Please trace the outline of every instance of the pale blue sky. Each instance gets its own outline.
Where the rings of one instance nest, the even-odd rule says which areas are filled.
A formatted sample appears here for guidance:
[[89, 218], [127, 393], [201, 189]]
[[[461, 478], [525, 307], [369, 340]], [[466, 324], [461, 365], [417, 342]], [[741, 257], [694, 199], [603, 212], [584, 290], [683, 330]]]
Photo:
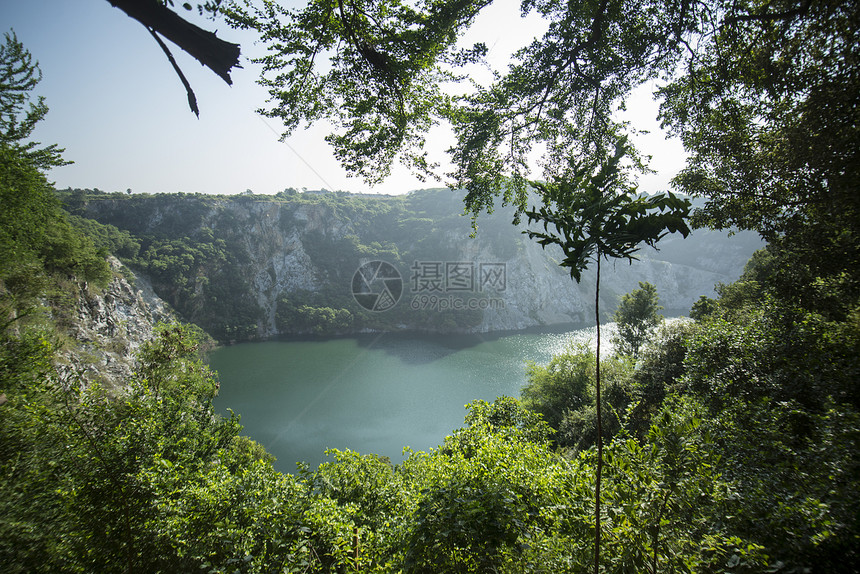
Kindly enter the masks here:
[[[398, 193], [439, 184], [421, 182], [399, 167], [385, 182], [370, 189], [361, 179], [347, 177], [323, 140], [327, 130], [324, 124], [296, 132], [285, 143], [279, 143], [280, 125], [253, 112], [265, 102], [266, 92], [256, 84], [257, 71], [246, 57], [261, 50], [249, 38], [218, 23], [218, 36], [242, 44], [244, 69], [234, 70], [232, 88], [171, 44], [171, 50], [194, 88], [201, 112], [199, 120], [189, 111], [183, 87], [160, 48], [142, 26], [103, 0], [0, 0], [0, 28], [5, 32], [14, 29], [19, 39], [40, 63], [44, 78], [36, 93], [45, 96], [50, 112], [35, 134], [37, 140], [66, 147], [65, 157], [76, 164], [52, 170], [50, 177], [58, 187], [95, 187], [108, 191], [236, 193], [249, 189], [270, 195], [287, 187], [341, 189], [358, 192]], [[539, 20], [520, 21], [518, 4], [512, 0], [500, 0], [483, 14], [469, 40], [483, 40], [502, 63], [509, 52], [540, 32], [542, 24]], [[639, 143], [655, 157], [652, 165], [660, 173], [641, 180], [644, 191], [658, 191], [683, 164], [681, 145], [655, 133]], [[632, 103], [629, 115], [641, 129], [656, 130], [656, 107], [644, 93]], [[437, 161], [444, 161], [443, 150], [452, 144], [446, 129], [440, 128], [430, 136], [431, 153]]]

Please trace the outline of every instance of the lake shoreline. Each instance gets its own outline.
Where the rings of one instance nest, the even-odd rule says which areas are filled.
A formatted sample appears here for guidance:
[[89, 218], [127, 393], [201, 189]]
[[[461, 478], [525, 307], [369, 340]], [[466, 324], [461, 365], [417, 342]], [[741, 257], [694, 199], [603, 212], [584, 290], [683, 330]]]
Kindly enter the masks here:
[[[532, 326], [522, 329], [483, 331], [457, 331], [447, 332], [415, 329], [393, 330], [364, 330], [353, 332], [326, 334], [297, 333], [293, 334], [287, 333], [274, 336], [247, 341], [234, 341], [219, 343], [214, 346], [212, 350], [239, 345], [273, 342], [322, 342], [362, 337], [373, 337], [381, 335], [393, 335], [417, 338], [428, 336], [468, 337], [472, 336], [479, 337], [499, 338], [519, 334], [557, 334], [586, 329], [594, 327], [594, 321], [588, 322], [569, 322], [546, 325]], [[689, 309], [663, 309], [664, 319], [672, 319], [687, 316]], [[607, 325], [611, 323], [611, 315], [602, 319], [601, 325]]]

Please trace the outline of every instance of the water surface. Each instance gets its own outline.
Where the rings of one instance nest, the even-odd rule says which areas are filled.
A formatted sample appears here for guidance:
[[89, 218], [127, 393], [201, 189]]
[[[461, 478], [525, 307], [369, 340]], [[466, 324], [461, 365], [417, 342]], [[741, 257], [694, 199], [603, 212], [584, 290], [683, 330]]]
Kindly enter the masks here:
[[560, 332], [518, 333], [499, 335], [414, 335], [388, 334], [310, 341], [294, 340], [242, 344], [218, 349], [211, 354], [210, 365], [220, 373], [221, 391], [214, 405], [220, 413], [229, 408], [241, 415], [244, 433], [261, 443], [278, 459], [276, 466], [282, 471], [293, 472], [297, 461], [305, 461], [313, 467], [324, 461], [326, 448], [351, 449], [363, 454], [374, 453], [390, 457], [394, 463], [401, 461], [404, 446], [423, 451], [438, 446], [448, 434], [463, 424], [465, 405], [475, 399], [492, 400], [501, 395], [518, 397], [525, 380], [527, 360], [543, 364], [573, 342], [593, 342], [594, 327]]

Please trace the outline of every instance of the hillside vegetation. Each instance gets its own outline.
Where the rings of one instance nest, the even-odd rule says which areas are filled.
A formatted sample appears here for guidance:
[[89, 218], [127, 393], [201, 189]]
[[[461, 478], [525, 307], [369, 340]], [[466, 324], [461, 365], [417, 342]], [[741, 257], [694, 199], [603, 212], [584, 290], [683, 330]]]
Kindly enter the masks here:
[[[195, 194], [107, 195], [78, 190], [60, 194], [73, 212], [93, 218], [76, 217], [77, 224], [103, 237], [103, 245], [118, 253], [122, 260], [151, 279], [158, 293], [189, 320], [198, 323], [219, 340], [256, 339], [259, 323], [266, 321], [247, 267], [254, 254], [275, 250], [298, 250], [302, 256], [287, 273], [304, 277], [300, 286], [277, 294], [277, 328], [282, 333], [334, 334], [372, 329], [393, 329], [404, 322], [424, 324], [428, 329], [463, 329], [474, 325], [481, 317], [470, 312], [416, 313], [405, 304], [384, 314], [367, 312], [355, 304], [350, 289], [352, 277], [361, 261], [384, 260], [396, 266], [407, 280], [413, 259], [447, 260], [455, 259], [450, 235], [466, 238], [467, 225], [455, 195], [447, 189], [401, 197], [368, 197], [339, 193], [217, 197]], [[295, 243], [285, 246], [258, 231], [256, 218], [276, 215], [280, 219], [275, 231]], [[498, 249], [512, 254], [517, 248], [517, 235], [496, 222], [494, 237], [499, 236]]]

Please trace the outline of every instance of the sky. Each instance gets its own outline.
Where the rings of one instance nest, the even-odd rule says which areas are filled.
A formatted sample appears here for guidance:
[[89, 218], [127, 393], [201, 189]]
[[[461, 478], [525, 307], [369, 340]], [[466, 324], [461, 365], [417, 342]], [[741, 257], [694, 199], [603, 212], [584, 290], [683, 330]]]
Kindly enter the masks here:
[[[398, 165], [385, 181], [372, 187], [343, 171], [323, 137], [329, 132], [325, 123], [298, 130], [280, 143], [281, 124], [254, 111], [265, 105], [266, 90], [255, 83], [260, 70], [248, 59], [265, 51], [246, 33], [232, 30], [222, 22], [199, 21], [204, 28], [216, 29], [219, 37], [242, 45], [241, 69], [233, 69], [231, 87], [172, 44], [167, 43], [195, 92], [200, 110], [199, 120], [189, 109], [184, 88], [165, 56], [144, 27], [104, 0], [0, 0], [0, 30], [13, 31], [38, 62], [44, 76], [34, 93], [45, 97], [50, 112], [34, 133], [33, 140], [65, 147], [64, 157], [75, 164], [53, 169], [48, 175], [58, 188], [97, 188], [104, 191], [238, 193], [249, 189], [259, 194], [273, 194], [286, 188], [343, 190], [360, 193], [398, 194], [426, 187], [440, 187], [436, 181], [422, 182]], [[516, 0], [498, 0], [483, 12], [463, 42], [485, 41], [491, 65], [504, 69], [510, 53], [540, 35], [546, 24], [535, 16], [522, 20]], [[669, 179], [683, 167], [684, 153], [679, 141], [666, 139], [656, 121], [657, 107], [647, 90], [634, 93], [625, 116], [638, 128], [652, 132], [636, 140], [641, 149], [652, 156], [651, 167], [658, 172], [640, 179], [640, 190], [649, 192], [667, 189]], [[430, 158], [445, 165], [444, 151], [454, 143], [450, 131], [442, 125], [428, 134]], [[542, 175], [536, 167], [532, 178]]]

